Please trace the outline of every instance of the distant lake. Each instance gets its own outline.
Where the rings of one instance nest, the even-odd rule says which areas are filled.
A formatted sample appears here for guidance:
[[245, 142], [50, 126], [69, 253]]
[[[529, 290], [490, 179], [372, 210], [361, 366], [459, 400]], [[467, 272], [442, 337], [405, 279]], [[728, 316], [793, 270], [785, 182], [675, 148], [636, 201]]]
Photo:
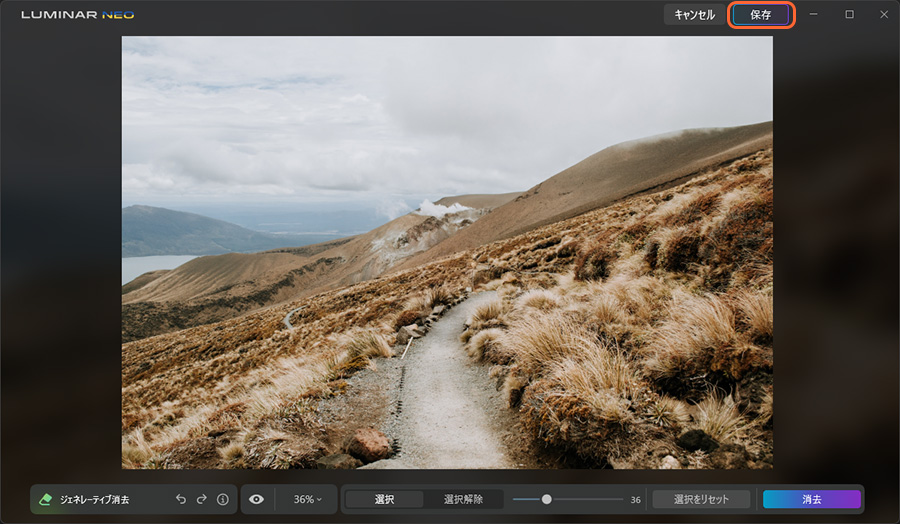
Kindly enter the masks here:
[[165, 269], [173, 269], [197, 257], [193, 255], [168, 255], [164, 256], [156, 256], [134, 257], [122, 258], [122, 286], [144, 273], [151, 271]]

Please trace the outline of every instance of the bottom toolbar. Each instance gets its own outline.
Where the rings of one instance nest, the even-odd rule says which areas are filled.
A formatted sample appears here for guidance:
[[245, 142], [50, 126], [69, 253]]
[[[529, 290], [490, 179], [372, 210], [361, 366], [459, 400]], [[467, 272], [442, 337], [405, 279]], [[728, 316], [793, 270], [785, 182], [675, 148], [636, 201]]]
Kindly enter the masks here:
[[94, 514], [231, 515], [239, 512], [250, 515], [388, 514], [586, 514], [858, 514], [864, 511], [864, 488], [860, 485], [616, 485], [606, 484], [416, 485], [350, 484], [340, 486], [329, 484], [247, 484], [240, 488], [231, 484], [40, 484], [31, 487], [31, 509], [34, 514], [90, 515]]

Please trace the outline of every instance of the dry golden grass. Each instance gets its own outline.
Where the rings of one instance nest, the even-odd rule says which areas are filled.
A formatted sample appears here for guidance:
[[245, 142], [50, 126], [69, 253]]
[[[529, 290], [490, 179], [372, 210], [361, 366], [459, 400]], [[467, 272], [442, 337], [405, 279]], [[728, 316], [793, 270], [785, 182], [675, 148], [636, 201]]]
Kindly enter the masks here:
[[487, 355], [491, 352], [492, 346], [498, 345], [499, 339], [503, 333], [500, 329], [490, 328], [485, 330], [477, 332], [468, 342], [467, 346], [467, 351], [470, 357], [480, 362], [485, 360]]
[[391, 348], [384, 335], [368, 330], [356, 328], [351, 330], [342, 336], [338, 346], [347, 352], [349, 358], [364, 357], [377, 357], [388, 358], [392, 356]]
[[698, 357], [703, 353], [731, 344], [735, 338], [734, 313], [723, 298], [713, 295], [699, 297], [685, 297], [672, 308], [670, 319], [659, 329], [651, 348], [651, 356], [645, 363], [645, 367], [653, 376], [664, 377], [690, 373], [695, 369]]
[[690, 193], [673, 194], [670, 199], [662, 202], [648, 217], [649, 220], [661, 223], [668, 222], [673, 217], [684, 211], [695, 197]]
[[585, 345], [584, 352], [575, 357], [571, 357], [554, 365], [552, 376], [567, 394], [575, 395], [594, 409], [600, 417], [606, 420], [622, 423], [634, 420], [631, 411], [632, 401], [639, 387], [639, 377], [628, 361], [620, 351], [609, 348], [597, 343]]
[[503, 345], [513, 353], [517, 362], [525, 369], [538, 373], [547, 366], [571, 356], [575, 356], [585, 353], [591, 349], [592, 343], [590, 335], [581, 325], [561, 313], [547, 313], [530, 315], [522, 318], [512, 325], [503, 338]]
[[131, 469], [142, 467], [157, 455], [156, 453], [145, 439], [142, 431], [139, 429], [133, 431], [123, 439], [122, 448], [122, 467]]
[[716, 440], [723, 443], [749, 436], [753, 430], [753, 424], [742, 416], [734, 404], [733, 399], [729, 396], [723, 396], [713, 392], [706, 398], [696, 405], [696, 427], [702, 430]]
[[664, 313], [665, 306], [671, 298], [671, 293], [665, 283], [657, 277], [651, 276], [642, 276], [637, 278], [614, 279], [610, 281], [608, 289], [617, 300], [620, 306], [618, 311], [624, 311], [635, 317], [633, 321], [648, 323], [653, 322]]
[[494, 279], [482, 285], [481, 289], [485, 291], [494, 291], [496, 290], [505, 283], [500, 279]]
[[445, 286], [439, 286], [429, 289], [425, 294], [425, 302], [429, 308], [433, 308], [439, 305], [446, 305], [450, 303], [454, 297], [450, 290]]
[[219, 449], [218, 452], [224, 461], [229, 464], [235, 464], [243, 458], [244, 454], [244, 444], [240, 442], [234, 441], [224, 447]]
[[[404, 304], [404, 313], [407, 314], [406, 320], [412, 319], [412, 315], [406, 312], [414, 312], [417, 319], [422, 319], [428, 316], [432, 311], [435, 306], [451, 304], [455, 296], [453, 291], [446, 285], [437, 285], [427, 289], [425, 292], [417, 293], [406, 300]], [[407, 325], [414, 322], [414, 320], [400, 325]]]
[[684, 402], [666, 395], [662, 395], [656, 400], [650, 404], [646, 412], [647, 419], [662, 427], [681, 427], [690, 421], [690, 417], [688, 407]]
[[468, 325], [476, 330], [481, 329], [486, 326], [493, 325], [499, 323], [503, 314], [507, 311], [506, 305], [501, 300], [497, 299], [478, 306], [467, 321]]
[[774, 314], [773, 297], [764, 293], [744, 291], [738, 294], [736, 300], [743, 319], [749, 327], [751, 335], [755, 338], [771, 339], [774, 334]]
[[603, 294], [598, 296], [591, 302], [593, 316], [599, 323], [611, 323], [618, 322], [621, 318], [621, 306], [619, 300], [610, 294]]
[[424, 294], [416, 294], [407, 299], [403, 306], [405, 310], [417, 312], [424, 316], [429, 312], [431, 308], [428, 297]]
[[547, 311], [560, 307], [560, 298], [559, 294], [553, 291], [542, 289], [534, 289], [526, 292], [518, 298], [517, 305], [523, 308], [530, 308]]

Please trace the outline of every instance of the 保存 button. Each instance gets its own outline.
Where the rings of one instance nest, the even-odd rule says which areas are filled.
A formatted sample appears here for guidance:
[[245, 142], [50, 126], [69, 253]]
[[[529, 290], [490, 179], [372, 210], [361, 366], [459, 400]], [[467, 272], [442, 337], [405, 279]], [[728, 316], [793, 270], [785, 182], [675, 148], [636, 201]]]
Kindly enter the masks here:
[[727, 10], [727, 21], [730, 27], [737, 29], [787, 29], [793, 27], [796, 20], [796, 10], [794, 4], [788, 1], [760, 1], [756, 2], [750, 1], [736, 1], [730, 3]]

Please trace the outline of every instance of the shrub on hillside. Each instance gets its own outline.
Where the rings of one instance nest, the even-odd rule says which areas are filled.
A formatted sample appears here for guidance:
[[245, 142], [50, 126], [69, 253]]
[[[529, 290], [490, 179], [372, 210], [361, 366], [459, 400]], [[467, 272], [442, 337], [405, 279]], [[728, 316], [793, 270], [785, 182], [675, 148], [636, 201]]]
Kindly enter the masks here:
[[517, 304], [525, 308], [532, 308], [542, 310], [550, 310], [559, 307], [560, 303], [560, 297], [558, 293], [543, 289], [532, 289], [523, 294], [517, 301]]
[[556, 256], [559, 258], [568, 258], [577, 255], [577, 242], [567, 242], [569, 243], [562, 244], [556, 252]]
[[602, 324], [614, 323], [619, 321], [622, 313], [622, 306], [617, 298], [611, 294], [600, 294], [594, 298], [591, 302], [593, 317], [596, 321]]
[[651, 425], [637, 423], [629, 416], [617, 411], [607, 412], [599, 411], [578, 396], [566, 393], [555, 386], [551, 380], [544, 379], [532, 384], [526, 388], [522, 397], [520, 410], [526, 430], [536, 439], [552, 449], [566, 454], [576, 467], [607, 467], [611, 455], [628, 455], [649, 440], [660, 437], [662, 430]]
[[478, 306], [469, 318], [467, 324], [475, 331], [489, 327], [494, 327], [502, 325], [501, 316], [505, 313], [506, 307], [500, 299], [496, 299]]
[[358, 371], [367, 368], [369, 365], [369, 358], [359, 355], [338, 363], [337, 364], [328, 376], [328, 380], [343, 379], [348, 378]]
[[515, 356], [515, 360], [526, 370], [535, 374], [540, 373], [545, 367], [569, 356], [581, 354], [592, 343], [591, 336], [582, 325], [559, 313], [530, 315], [515, 323], [504, 336], [503, 343]]
[[662, 427], [681, 427], [690, 421], [687, 405], [683, 402], [667, 395], [662, 395], [657, 400], [650, 404], [645, 414], [650, 421]]
[[774, 319], [773, 296], [762, 293], [745, 291], [737, 296], [736, 302], [741, 315], [741, 320], [752, 340], [757, 343], [764, 344], [771, 343], [774, 333]]
[[666, 225], [677, 227], [684, 226], [697, 221], [710, 214], [714, 211], [719, 200], [719, 197], [716, 191], [707, 191], [702, 193], [689, 202], [679, 211], [668, 217]]
[[622, 231], [618, 238], [619, 241], [634, 244], [635, 248], [639, 248], [643, 246], [647, 235], [648, 235], [650, 230], [646, 224], [642, 221], [639, 221], [629, 226]]
[[467, 351], [470, 356], [477, 361], [485, 361], [497, 364], [508, 364], [512, 356], [509, 351], [505, 351], [500, 341], [503, 332], [497, 328], [493, 328], [480, 331], [470, 338], [467, 345]]
[[683, 272], [688, 270], [692, 264], [699, 262], [699, 250], [700, 244], [699, 231], [695, 228], [683, 228], [674, 232], [665, 246], [665, 250], [659, 260], [659, 265], [669, 271], [678, 272]]
[[631, 364], [621, 351], [599, 343], [594, 343], [587, 346], [583, 353], [554, 364], [552, 376], [563, 392], [576, 396], [594, 409], [596, 416], [611, 422], [627, 423], [633, 421], [632, 407], [635, 394], [638, 390], [638, 376]]
[[349, 358], [362, 357], [388, 357], [392, 356], [390, 346], [384, 336], [371, 330], [359, 329], [355, 329], [342, 336], [339, 345], [342, 349], [346, 350]]
[[430, 298], [425, 293], [421, 293], [412, 296], [405, 301], [403, 310], [415, 312], [420, 319], [425, 318], [431, 311], [432, 307], [429, 301]]
[[768, 190], [758, 195], [753, 199], [734, 206], [726, 215], [719, 225], [711, 231], [703, 248], [703, 254], [709, 263], [722, 265], [741, 264], [751, 262], [771, 262], [773, 251], [773, 190]]
[[702, 430], [711, 437], [720, 443], [724, 443], [738, 438], [747, 436], [753, 429], [751, 422], [744, 418], [738, 410], [730, 396], [721, 396], [714, 392], [696, 405], [697, 413], [696, 422], [697, 428]]
[[395, 330], [405, 326], [416, 323], [420, 320], [420, 312], [411, 310], [405, 310], [399, 314], [395, 322]]
[[576, 279], [582, 281], [606, 279], [609, 276], [610, 266], [615, 259], [615, 254], [604, 245], [597, 245], [582, 253], [576, 260], [574, 269]]
[[425, 302], [428, 307], [432, 308], [439, 305], [447, 305], [451, 303], [453, 299], [453, 296], [448, 288], [444, 286], [437, 286], [426, 291], [425, 296]]
[[725, 299], [719, 296], [711, 295], [703, 297], [688, 297], [673, 307], [670, 318], [660, 327], [649, 348], [649, 357], [644, 363], [647, 373], [658, 382], [663, 389], [684, 398], [699, 399], [699, 395], [710, 386], [734, 384], [746, 375], [757, 370], [771, 370], [772, 363], [769, 353], [748, 344], [739, 337], [735, 327], [734, 313]]

